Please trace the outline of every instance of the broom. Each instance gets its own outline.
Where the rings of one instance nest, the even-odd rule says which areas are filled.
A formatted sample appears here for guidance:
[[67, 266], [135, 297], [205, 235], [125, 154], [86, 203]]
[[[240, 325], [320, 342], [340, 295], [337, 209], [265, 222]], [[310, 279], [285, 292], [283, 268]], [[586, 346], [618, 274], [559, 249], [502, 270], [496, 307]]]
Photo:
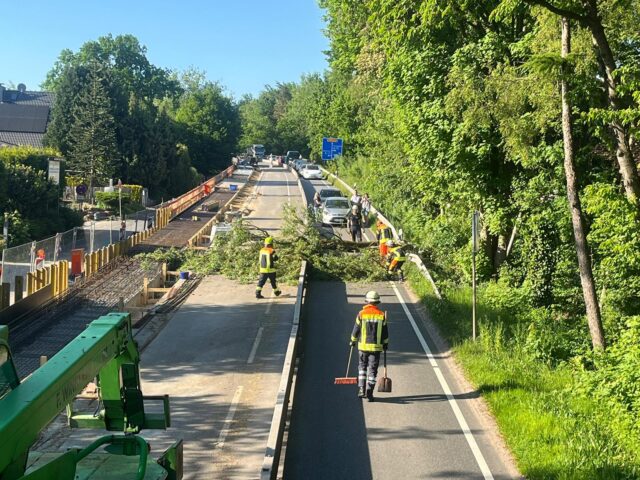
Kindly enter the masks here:
[[348, 377], [348, 376], [353, 349], [353, 344], [350, 348], [349, 354], [348, 361], [347, 369], [345, 377], [339, 377], [335, 378], [334, 384], [339, 385], [337, 384], [344, 385], [350, 385], [357, 384], [357, 378], [355, 377]]

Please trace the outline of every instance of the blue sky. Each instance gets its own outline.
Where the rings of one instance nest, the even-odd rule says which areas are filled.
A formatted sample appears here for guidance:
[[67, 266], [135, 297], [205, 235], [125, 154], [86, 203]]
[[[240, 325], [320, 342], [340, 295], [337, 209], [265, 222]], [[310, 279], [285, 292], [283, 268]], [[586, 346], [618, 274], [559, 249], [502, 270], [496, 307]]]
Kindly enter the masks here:
[[187, 0], [170, 2], [163, 0], [69, 0], [31, 1], [25, 4], [7, 1], [3, 13], [0, 43], [2, 50], [0, 69], [0, 83], [26, 83], [28, 90], [36, 90], [62, 50], [66, 47], [76, 52], [83, 43], [103, 35], [134, 34], [147, 49], [147, 57], [156, 66], [178, 70], [194, 67], [205, 71], [209, 80], [220, 82], [237, 98], [246, 93], [257, 94], [265, 85], [298, 80], [303, 73], [322, 72], [327, 66], [324, 52], [328, 47], [328, 41], [323, 34], [323, 13], [314, 0]]

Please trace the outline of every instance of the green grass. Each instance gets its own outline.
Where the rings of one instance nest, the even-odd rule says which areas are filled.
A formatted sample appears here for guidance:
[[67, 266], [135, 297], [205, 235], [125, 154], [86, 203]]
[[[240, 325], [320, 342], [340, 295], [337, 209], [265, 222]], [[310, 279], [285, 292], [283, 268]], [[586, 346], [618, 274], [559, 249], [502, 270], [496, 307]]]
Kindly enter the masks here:
[[497, 311], [486, 306], [483, 300], [484, 289], [479, 290], [479, 307], [480, 335], [476, 342], [471, 341], [471, 292], [469, 288], [460, 288], [445, 292], [445, 299], [440, 301], [434, 296], [431, 288], [415, 268], [408, 268], [409, 281], [429, 310], [440, 331], [453, 347], [453, 352], [469, 380], [483, 396], [495, 418], [508, 446], [515, 457], [519, 469], [528, 479], [629, 479], [640, 478], [640, 462], [637, 436], [625, 421], [624, 412], [615, 413], [581, 393], [579, 375], [585, 375], [568, 362], [553, 366], [530, 357], [524, 347], [525, 330], [518, 328], [507, 311]]

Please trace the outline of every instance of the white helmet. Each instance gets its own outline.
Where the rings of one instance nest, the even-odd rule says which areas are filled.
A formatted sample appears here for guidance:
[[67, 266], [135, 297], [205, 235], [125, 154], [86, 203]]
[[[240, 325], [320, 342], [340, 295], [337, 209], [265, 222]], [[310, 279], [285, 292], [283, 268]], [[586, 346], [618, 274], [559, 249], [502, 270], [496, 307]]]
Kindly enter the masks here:
[[393, 240], [389, 240], [386, 242], [388, 247], [395, 247], [396, 245], [396, 244]]
[[380, 302], [380, 298], [379, 294], [375, 291], [371, 290], [366, 293], [365, 299], [366, 303], [372, 304], [376, 304]]
[[358, 210], [358, 206], [357, 205], [353, 205], [352, 207], [352, 211], [355, 212], [359, 211]]

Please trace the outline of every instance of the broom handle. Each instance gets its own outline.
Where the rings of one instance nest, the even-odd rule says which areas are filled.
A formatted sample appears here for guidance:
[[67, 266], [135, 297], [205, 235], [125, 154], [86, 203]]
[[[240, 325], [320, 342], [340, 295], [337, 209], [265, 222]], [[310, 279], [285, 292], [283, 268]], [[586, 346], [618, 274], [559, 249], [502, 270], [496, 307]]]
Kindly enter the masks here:
[[353, 346], [351, 346], [349, 352], [348, 362], [347, 369], [345, 377], [348, 377], [349, 372], [350, 368], [350, 364], [353, 350]]

